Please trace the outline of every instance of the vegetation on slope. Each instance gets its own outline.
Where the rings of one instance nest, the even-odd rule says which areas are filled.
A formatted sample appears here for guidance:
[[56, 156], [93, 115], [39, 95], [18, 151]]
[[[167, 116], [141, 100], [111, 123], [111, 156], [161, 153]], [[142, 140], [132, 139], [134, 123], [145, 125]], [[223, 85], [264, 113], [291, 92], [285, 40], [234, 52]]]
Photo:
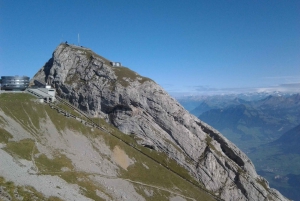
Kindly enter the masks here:
[[152, 81], [151, 79], [144, 77], [140, 76], [136, 73], [128, 68], [124, 67], [114, 67], [113, 69], [117, 77], [118, 82], [123, 86], [126, 87], [130, 84], [128, 83], [136, 80], [140, 82], [141, 83], [143, 83], [147, 81]]
[[[126, 169], [119, 168], [118, 177], [132, 183], [138, 193], [148, 200], [169, 200], [170, 195], [175, 196], [173, 192], [199, 200], [214, 200], [211, 196], [204, 191], [175, 174], [171, 171], [159, 164], [160, 163], [181, 175], [190, 180], [192, 180], [187, 171], [176, 163], [175, 161], [170, 159], [164, 154], [143, 147], [137, 144], [133, 137], [124, 134], [104, 121], [97, 121], [111, 133], [116, 137], [97, 129], [92, 129], [71, 118], [67, 118], [45, 104], [38, 103], [32, 99], [33, 97], [27, 94], [0, 94], [0, 110], [20, 124], [25, 130], [29, 132], [38, 143], [42, 135], [40, 127], [47, 115], [58, 131], [71, 130], [82, 134], [92, 141], [96, 138], [100, 138], [104, 140], [105, 144], [112, 150], [117, 146], [136, 162]], [[11, 141], [12, 134], [2, 128], [0, 138], [1, 142], [6, 144], [5, 150], [16, 157], [34, 161], [39, 171], [39, 174], [50, 175], [57, 175], [69, 183], [76, 184], [80, 186], [82, 194], [94, 200], [101, 200], [96, 191], [102, 192], [107, 196], [112, 198], [110, 193], [106, 192], [106, 189], [96, 184], [91, 178], [93, 174], [79, 171], [74, 168], [71, 160], [59, 150], [54, 150], [54, 157], [50, 159], [45, 154], [40, 154], [38, 150], [34, 145], [34, 140], [26, 139], [19, 141]], [[154, 161], [145, 155], [141, 154], [139, 150], [154, 158], [158, 163]], [[5, 124], [4, 120], [0, 117], [0, 124]], [[137, 149], [131, 148], [129, 144]], [[151, 192], [150, 195], [144, 192]], [[109, 157], [108, 160], [113, 160]]]
[[107, 59], [97, 54], [91, 50], [87, 48], [81, 46], [81, 47], [79, 46], [71, 45], [63, 43], [59, 44], [61, 45], [65, 48], [62, 51], [67, 47], [70, 47], [75, 50], [80, 52], [80, 53], [85, 55], [87, 59], [90, 59], [97, 57], [99, 58], [105, 63], [103, 64], [110, 65], [110, 60]]
[[1, 199], [1, 195], [12, 201], [18, 200], [29, 201], [35, 200], [52, 201], [62, 201], [60, 198], [53, 196], [47, 198], [42, 194], [32, 187], [30, 186], [16, 186], [13, 182], [9, 181], [7, 181], [2, 177], [0, 175], [0, 188], [2, 188], [2, 190], [0, 196], [0, 201]]

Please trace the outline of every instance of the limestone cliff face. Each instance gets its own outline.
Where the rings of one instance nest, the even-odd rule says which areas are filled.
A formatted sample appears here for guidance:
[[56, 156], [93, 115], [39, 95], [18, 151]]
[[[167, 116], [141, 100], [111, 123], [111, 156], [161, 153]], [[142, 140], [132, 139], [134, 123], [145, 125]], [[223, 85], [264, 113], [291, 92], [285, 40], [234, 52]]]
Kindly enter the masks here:
[[60, 44], [54, 52], [52, 57], [40, 71], [33, 77], [32, 82], [47, 82], [55, 87], [59, 95], [77, 107], [94, 117], [102, 117], [126, 134], [135, 135], [139, 143], [150, 148], [166, 153], [187, 169], [199, 181], [208, 189], [225, 200], [287, 200], [277, 191], [268, 187], [268, 182], [257, 174], [251, 161], [244, 153], [217, 131], [188, 112], [174, 99], [170, 96], [158, 85], [153, 81], [139, 75], [125, 67], [112, 67], [108, 61], [90, 50], [85, 48], [63, 44]]

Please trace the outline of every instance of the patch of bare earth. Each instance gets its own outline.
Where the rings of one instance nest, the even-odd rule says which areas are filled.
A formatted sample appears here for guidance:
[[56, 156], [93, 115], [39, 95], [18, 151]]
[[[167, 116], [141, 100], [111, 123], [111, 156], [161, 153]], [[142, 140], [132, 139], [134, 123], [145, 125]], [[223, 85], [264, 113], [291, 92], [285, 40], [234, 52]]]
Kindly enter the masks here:
[[119, 146], [115, 146], [113, 150], [112, 157], [115, 162], [121, 167], [126, 170], [127, 170], [128, 166], [132, 164], [133, 164], [133, 162], [128, 156]]

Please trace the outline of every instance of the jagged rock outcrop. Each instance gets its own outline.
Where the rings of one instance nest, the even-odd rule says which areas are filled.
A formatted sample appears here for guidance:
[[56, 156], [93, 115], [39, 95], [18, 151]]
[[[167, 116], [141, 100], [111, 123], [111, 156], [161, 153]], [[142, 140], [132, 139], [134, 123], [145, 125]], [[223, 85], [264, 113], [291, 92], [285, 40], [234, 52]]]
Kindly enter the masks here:
[[77, 107], [94, 117], [102, 117], [126, 134], [132, 134], [139, 138], [138, 142], [147, 147], [166, 153], [184, 167], [209, 190], [225, 200], [287, 200], [277, 191], [268, 187], [268, 182], [257, 174], [253, 165], [249, 158], [232, 143], [214, 129], [187, 112], [175, 99], [170, 96], [158, 85], [153, 81], [139, 75], [124, 67], [111, 67], [110, 62], [86, 48], [64, 44], [60, 44], [54, 52], [52, 57], [38, 73], [32, 79], [32, 83], [46, 82], [55, 86], [58, 94]]

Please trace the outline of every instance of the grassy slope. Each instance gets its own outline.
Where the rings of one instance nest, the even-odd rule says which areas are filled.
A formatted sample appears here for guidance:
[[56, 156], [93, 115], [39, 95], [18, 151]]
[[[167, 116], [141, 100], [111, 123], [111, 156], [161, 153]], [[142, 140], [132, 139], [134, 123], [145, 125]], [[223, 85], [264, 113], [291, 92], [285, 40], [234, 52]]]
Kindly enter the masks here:
[[151, 79], [144, 77], [141, 76], [136, 73], [128, 68], [124, 67], [114, 67], [113, 69], [117, 77], [117, 81], [123, 86], [127, 87], [129, 84], [129, 82], [124, 79], [127, 79], [131, 81], [131, 82], [137, 80], [141, 83], [143, 83], [147, 81], [152, 81]]
[[[207, 193], [189, 183], [147, 157], [141, 154], [137, 151], [116, 138], [101, 131], [97, 130], [93, 131], [75, 120], [70, 118], [65, 117], [49, 107], [48, 105], [36, 103], [31, 100], [33, 97], [26, 94], [0, 94], [0, 108], [7, 115], [16, 120], [26, 130], [34, 136], [38, 136], [40, 123], [47, 113], [51, 120], [58, 130], [71, 129], [79, 132], [91, 139], [101, 136], [106, 144], [112, 149], [118, 145], [130, 158], [134, 158], [136, 162], [132, 165], [128, 167], [127, 172], [120, 167], [119, 178], [127, 179], [171, 190], [185, 196], [191, 197], [197, 200], [214, 200]], [[42, 174], [50, 174], [55, 175], [57, 171], [60, 171], [62, 167], [66, 167], [71, 171], [60, 172], [56, 174], [68, 182], [78, 184], [82, 189], [82, 193], [88, 197], [97, 200], [101, 199], [96, 195], [95, 190], [103, 191], [109, 197], [111, 196], [101, 186], [97, 185], [90, 179], [88, 173], [72, 171], [73, 167], [71, 161], [66, 156], [59, 153], [57, 149], [57, 153], [53, 159], [49, 159], [44, 155], [36, 155], [35, 162]], [[34, 141], [27, 139], [17, 142], [9, 141], [12, 135], [3, 129], [0, 129], [0, 141], [6, 144], [5, 150], [12, 154], [13, 156], [26, 159], [31, 161], [31, 153], [37, 154], [38, 150], [34, 148]], [[127, 135], [123, 134], [103, 121], [101, 121], [102, 126], [108, 129], [115, 135], [147, 153], [159, 161], [171, 167], [182, 175], [188, 175], [185, 169], [179, 166], [173, 161], [168, 159], [164, 154], [155, 152], [137, 145], [134, 139]], [[136, 191], [148, 200], [169, 200], [170, 193], [166, 191], [134, 183]], [[149, 197], [144, 192], [145, 189], [149, 191], [153, 190], [153, 195]], [[6, 123], [0, 116], [0, 124]], [[8, 183], [2, 179], [0, 185]], [[150, 169], [145, 169], [145, 165]], [[50, 198], [54, 200], [57, 198]]]
[[22, 198], [22, 200], [27, 201], [36, 200], [55, 201], [62, 201], [60, 198], [52, 196], [48, 198], [47, 199], [44, 195], [37, 191], [33, 188], [29, 186], [16, 186], [13, 182], [7, 181], [2, 177], [0, 175], [0, 187], [2, 187], [5, 189], [6, 193], [10, 195], [13, 201], [17, 200], [17, 198], [15, 195], [17, 194], [21, 197], [17, 197], [20, 198]]

